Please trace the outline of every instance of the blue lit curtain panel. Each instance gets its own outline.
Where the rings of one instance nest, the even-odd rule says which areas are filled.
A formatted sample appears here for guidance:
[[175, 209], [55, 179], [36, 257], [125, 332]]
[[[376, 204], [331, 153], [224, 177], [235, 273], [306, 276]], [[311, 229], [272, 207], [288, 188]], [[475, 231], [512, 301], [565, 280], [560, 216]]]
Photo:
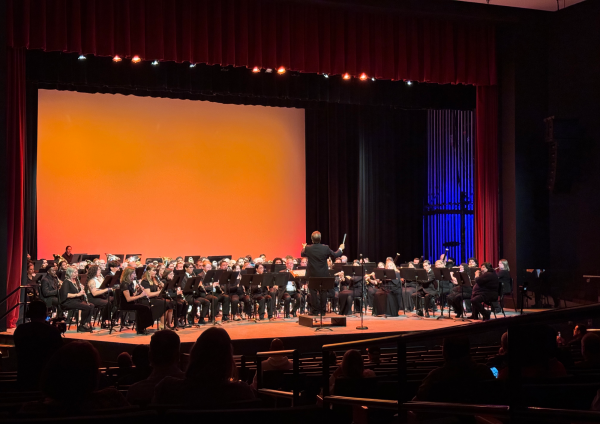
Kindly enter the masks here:
[[427, 198], [423, 215], [423, 239], [426, 258], [438, 259], [445, 250], [444, 244], [450, 244], [449, 256], [455, 259], [456, 263], [466, 262], [467, 258], [473, 255], [474, 247], [473, 197], [474, 189], [474, 111], [430, 110], [428, 114], [428, 147], [427, 151], [428, 173]]

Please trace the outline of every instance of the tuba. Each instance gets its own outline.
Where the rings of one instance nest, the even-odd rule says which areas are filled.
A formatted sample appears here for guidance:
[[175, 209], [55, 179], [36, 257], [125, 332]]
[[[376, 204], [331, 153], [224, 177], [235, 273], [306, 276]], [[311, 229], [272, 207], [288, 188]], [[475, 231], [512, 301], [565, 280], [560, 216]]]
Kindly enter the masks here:
[[61, 262], [63, 262], [63, 261], [68, 263], [65, 258], [60, 255], [53, 254], [54, 260], [55, 261], [57, 265]]
[[115, 255], [108, 253], [106, 253], [107, 258], [107, 262], [114, 261], [119, 261], [119, 257]]

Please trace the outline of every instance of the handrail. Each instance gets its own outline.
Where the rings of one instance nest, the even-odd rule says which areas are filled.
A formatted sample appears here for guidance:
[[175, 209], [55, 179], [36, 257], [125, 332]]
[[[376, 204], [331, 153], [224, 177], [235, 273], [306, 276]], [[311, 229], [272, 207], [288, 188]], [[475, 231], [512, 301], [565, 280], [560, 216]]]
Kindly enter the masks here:
[[262, 394], [268, 395], [274, 397], [278, 397], [288, 399], [293, 399], [294, 393], [292, 392], [283, 391], [270, 389], [258, 389], [258, 392]]
[[[23, 302], [19, 301], [9, 309], [4, 312], [3, 313], [0, 317], [0, 322], [6, 317], [16, 308], [23, 304], [25, 304], [28, 302]], [[20, 290], [24, 288], [28, 288], [31, 286], [27, 286], [21, 285], [17, 287], [16, 287], [12, 292], [7, 295], [1, 300], [0, 301], [0, 305], [4, 303], [19, 290]]]
[[262, 389], [263, 378], [262, 371], [262, 363], [261, 359], [265, 357], [276, 356], [286, 356], [291, 354], [293, 359], [293, 390], [292, 407], [298, 404], [300, 390], [299, 385], [299, 361], [300, 363], [299, 352], [296, 348], [292, 350], [276, 351], [259, 352], [254, 356], [256, 367], [256, 373], [257, 389]]
[[8, 300], [8, 298], [9, 298], [19, 290], [23, 288], [27, 288], [29, 286], [25, 286], [21, 285], [17, 287], [11, 292], [2, 299], [0, 300], [0, 304], [2, 304]]
[[486, 405], [437, 402], [410, 401], [402, 404], [402, 409], [408, 410], [413, 412], [430, 413], [436, 413], [460, 415], [475, 415], [473, 414], [492, 415], [497, 417], [508, 416], [510, 409], [508, 405]]
[[327, 403], [334, 404], [355, 406], [357, 405], [369, 407], [376, 409], [389, 409], [398, 410], [398, 400], [387, 400], [364, 398], [359, 398], [340, 396], [324, 396], [324, 402]]

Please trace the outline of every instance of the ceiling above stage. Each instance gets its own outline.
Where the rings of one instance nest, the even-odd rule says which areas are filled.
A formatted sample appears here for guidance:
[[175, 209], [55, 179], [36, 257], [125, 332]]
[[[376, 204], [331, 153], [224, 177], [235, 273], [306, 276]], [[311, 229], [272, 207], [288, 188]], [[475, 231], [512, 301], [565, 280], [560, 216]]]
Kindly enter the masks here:
[[[584, 1], [585, 0], [558, 0], [558, 5], [556, 0], [489, 0], [490, 5], [513, 7], [549, 11], [556, 11], [559, 7], [562, 9]], [[461, 1], [486, 4], [488, 0], [456, 0]]]

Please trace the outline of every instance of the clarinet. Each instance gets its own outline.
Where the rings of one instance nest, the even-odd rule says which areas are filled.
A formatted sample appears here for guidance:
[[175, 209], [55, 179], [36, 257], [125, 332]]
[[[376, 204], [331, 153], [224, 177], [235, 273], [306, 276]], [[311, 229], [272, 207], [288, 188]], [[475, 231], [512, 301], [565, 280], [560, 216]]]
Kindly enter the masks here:
[[[76, 280], [76, 288], [80, 291], [82, 290], [79, 278], [77, 275]], [[87, 295], [84, 289], [84, 300], [86, 303], [90, 303], [88, 301]]]

